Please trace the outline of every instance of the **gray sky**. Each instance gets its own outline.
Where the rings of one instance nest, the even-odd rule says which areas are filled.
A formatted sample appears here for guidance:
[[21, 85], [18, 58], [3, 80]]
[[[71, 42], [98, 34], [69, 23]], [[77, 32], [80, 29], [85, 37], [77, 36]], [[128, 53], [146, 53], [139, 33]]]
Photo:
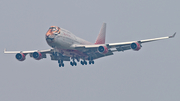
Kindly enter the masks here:
[[[180, 0], [115, 0], [117, 1], [99, 0], [94, 1], [90, 0], [9, 0], [0, 0], [0, 31], [1, 35], [0, 50], [0, 100], [3, 101], [81, 101], [180, 101], [180, 61], [179, 47], [180, 17]], [[45, 59], [38, 61], [27, 56], [25, 62], [20, 62], [15, 59], [15, 54], [3, 54], [4, 47], [8, 50], [20, 50], [49, 49], [50, 47], [46, 44], [45, 37], [46, 32], [50, 26], [55, 25], [66, 29], [70, 31], [74, 34], [91, 42], [95, 42], [97, 36], [103, 22], [107, 22], [106, 43], [117, 42], [132, 41], [137, 40], [171, 35], [177, 31], [177, 35], [174, 39], [170, 39], [144, 44], [141, 50], [137, 52], [132, 50], [123, 52], [115, 53], [115, 55], [96, 60], [94, 65], [83, 66], [79, 64], [75, 67], [70, 66], [68, 61], [65, 64], [65, 68], [59, 68], [57, 61], [51, 61], [49, 56]]]

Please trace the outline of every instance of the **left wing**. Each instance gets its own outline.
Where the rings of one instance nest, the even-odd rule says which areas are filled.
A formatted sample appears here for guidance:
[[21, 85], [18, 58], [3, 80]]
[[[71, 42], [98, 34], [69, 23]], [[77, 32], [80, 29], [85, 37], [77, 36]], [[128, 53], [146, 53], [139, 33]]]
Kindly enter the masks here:
[[100, 48], [102, 46], [105, 48], [103, 49], [108, 48], [106, 49], [116, 48], [116, 50], [112, 50], [112, 52], [118, 51], [122, 51], [132, 49], [137, 51], [142, 47], [141, 44], [144, 43], [155, 41], [162, 40], [162, 39], [166, 39], [175, 37], [176, 33], [175, 33], [171, 36], [162, 37], [156, 38], [148, 39], [136, 41], [123, 42], [117, 43], [102, 44], [86, 45], [74, 45], [71, 47], [75, 47], [73, 48], [80, 50], [86, 49], [87, 50], [92, 49], [90, 50], [96, 49], [96, 50]]
[[139, 43], [141, 45], [143, 43], [145, 43], [155, 41], [166, 39], [172, 38], [176, 35], [176, 31], [172, 36], [161, 37], [157, 38], [148, 39], [136, 41], [125, 42], [119, 43], [114, 43], [108, 44], [111, 48], [114, 47], [127, 45], [131, 45], [133, 43]]

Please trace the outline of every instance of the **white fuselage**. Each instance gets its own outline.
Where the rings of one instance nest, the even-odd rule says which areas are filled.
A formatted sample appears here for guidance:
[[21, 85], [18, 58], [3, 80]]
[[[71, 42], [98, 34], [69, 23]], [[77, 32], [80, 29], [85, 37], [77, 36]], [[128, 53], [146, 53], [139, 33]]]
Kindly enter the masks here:
[[60, 28], [60, 33], [58, 34], [54, 34], [50, 36], [54, 39], [50, 41], [49, 42], [46, 37], [46, 40], [47, 42], [49, 46], [50, 46], [60, 53], [65, 55], [68, 56], [72, 56], [72, 54], [77, 56], [82, 55], [80, 56], [85, 56], [87, 55], [83, 53], [83, 52], [75, 50], [73, 46], [72, 48], [72, 45], [91, 45], [93, 44], [89, 42], [76, 36], [69, 31], [62, 28]]
[[67, 49], [73, 49], [73, 47], [70, 47], [75, 44], [80, 45], [89, 45], [93, 44], [89, 42], [76, 36], [67, 30], [66, 30], [62, 28], [61, 29], [60, 34], [58, 34], [54, 36], [54, 40], [52, 42], [48, 42], [47, 40], [47, 42], [52, 48], [56, 48]]

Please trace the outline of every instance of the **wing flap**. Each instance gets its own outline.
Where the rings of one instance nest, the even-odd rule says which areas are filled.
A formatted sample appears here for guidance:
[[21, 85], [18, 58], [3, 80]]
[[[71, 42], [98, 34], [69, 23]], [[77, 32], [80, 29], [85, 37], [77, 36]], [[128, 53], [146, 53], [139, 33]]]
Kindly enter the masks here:
[[97, 56], [94, 56], [94, 59], [96, 59], [107, 56], [113, 55], [113, 52], [109, 51], [111, 52], [108, 52], [108, 53], [104, 55], [97, 52], [94, 54]]

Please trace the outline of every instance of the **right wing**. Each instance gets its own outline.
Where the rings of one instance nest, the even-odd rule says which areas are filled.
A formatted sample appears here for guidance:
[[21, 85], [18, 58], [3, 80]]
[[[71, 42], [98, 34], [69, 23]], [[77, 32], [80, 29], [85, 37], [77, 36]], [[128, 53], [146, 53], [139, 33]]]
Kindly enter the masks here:
[[6, 51], [6, 49], [4, 49], [4, 53], [7, 54], [12, 54], [10, 53], [14, 54], [21, 53], [28, 54], [36, 52], [46, 53], [50, 53], [52, 49], [44, 50], [39, 50], [25, 51]]
[[52, 49], [44, 50], [39, 50], [25, 51], [6, 51], [6, 49], [4, 49], [4, 53], [7, 54], [16, 54], [16, 56], [15, 56], [17, 60], [22, 61], [24, 61], [26, 59], [26, 55], [29, 54], [30, 56], [31, 57], [32, 57], [37, 60], [39, 60], [45, 58], [46, 58], [46, 53], [51, 53], [52, 51]]
[[15, 56], [17, 60], [22, 61], [24, 61], [26, 57], [27, 54], [31, 55], [29, 56], [32, 57], [37, 60], [39, 60], [45, 58], [46, 58], [46, 54], [50, 54], [51, 60], [59, 60], [70, 61], [70, 57], [66, 56], [61, 55], [63, 54], [57, 53], [55, 49], [40, 50], [25, 51], [6, 51], [6, 48], [4, 51], [5, 54], [16, 54], [16, 56]]

